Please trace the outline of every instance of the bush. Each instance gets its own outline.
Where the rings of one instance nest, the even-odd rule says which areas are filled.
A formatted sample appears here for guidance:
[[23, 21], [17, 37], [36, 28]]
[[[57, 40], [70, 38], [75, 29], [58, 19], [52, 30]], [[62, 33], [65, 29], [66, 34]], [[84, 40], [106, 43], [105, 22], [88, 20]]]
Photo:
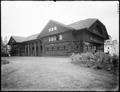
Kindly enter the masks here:
[[93, 54], [89, 52], [85, 53], [79, 54], [74, 54], [74, 52], [71, 56], [71, 58], [73, 63], [86, 64], [86, 66], [90, 67], [95, 61], [95, 58]]
[[2, 52], [1, 51], [1, 56], [4, 57], [8, 57], [10, 55], [8, 53]]
[[1, 63], [2, 64], [8, 64], [11, 63], [7, 60], [3, 60], [2, 58]]
[[115, 73], [117, 73], [119, 69], [118, 70], [119, 66], [119, 56], [116, 55], [112, 56], [108, 54], [106, 54], [103, 52], [97, 52], [94, 54], [90, 52], [86, 52], [88, 53], [75, 54], [73, 53], [70, 57], [72, 61], [72, 63], [83, 65], [88, 66], [86, 67], [90, 67], [96, 69], [102, 69]]
[[112, 65], [112, 69], [111, 70], [113, 71], [110, 71], [116, 74], [118, 74], [119, 70], [119, 56], [115, 55], [113, 55], [112, 58], [112, 63], [111, 61]]

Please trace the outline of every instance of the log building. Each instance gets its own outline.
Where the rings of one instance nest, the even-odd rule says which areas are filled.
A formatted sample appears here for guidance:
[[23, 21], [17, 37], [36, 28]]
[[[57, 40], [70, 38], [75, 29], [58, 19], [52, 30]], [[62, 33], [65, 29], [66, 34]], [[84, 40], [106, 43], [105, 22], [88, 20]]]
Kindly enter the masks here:
[[68, 25], [65, 25], [61, 23], [51, 20], [50, 20], [41, 32], [41, 33], [30, 36], [25, 38], [26, 37], [11, 36], [11, 37], [8, 43], [11, 47], [11, 55], [14, 56], [64, 56], [71, 55], [71, 53], [76, 53], [89, 52], [87, 51], [93, 52], [99, 50], [105, 51], [104, 50], [104, 41], [108, 39], [109, 39], [109, 37], [106, 29], [103, 23], [101, 22], [97, 19], [93, 18], [89, 18], [89, 19], [82, 20]]

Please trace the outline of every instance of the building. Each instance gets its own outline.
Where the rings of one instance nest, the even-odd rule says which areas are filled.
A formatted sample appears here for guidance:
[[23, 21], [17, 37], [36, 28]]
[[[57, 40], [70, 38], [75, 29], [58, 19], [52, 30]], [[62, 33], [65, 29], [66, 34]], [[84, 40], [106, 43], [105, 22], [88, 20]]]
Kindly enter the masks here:
[[118, 55], [119, 57], [119, 45], [117, 41], [118, 40], [114, 40], [110, 39], [108, 41], [107, 39], [104, 45], [104, 52], [112, 55], [113, 56], [114, 55]]
[[42, 50], [42, 46], [41, 41], [40, 39], [37, 39], [38, 34], [33, 34], [35, 35], [32, 35], [28, 37], [24, 38], [26, 37], [12, 36], [11, 35], [10, 41], [9, 39], [8, 46], [9, 44], [11, 49], [10, 54], [13, 56], [41, 56], [42, 55], [42, 51], [40, 50]]
[[80, 53], [90, 51], [94, 52], [95, 51], [100, 50], [104, 51], [104, 41], [108, 39], [109, 39], [109, 37], [106, 29], [103, 23], [102, 23], [97, 19], [93, 18], [89, 18], [89, 19], [82, 20], [68, 25], [65, 25], [61, 23], [51, 20], [50, 20], [41, 32], [42, 33], [37, 34], [24, 38], [25, 37], [11, 36], [11, 37], [8, 43], [10, 46], [11, 44], [11, 55], [26, 56], [42, 56], [40, 55], [47, 56], [64, 56], [71, 55], [71, 53]]

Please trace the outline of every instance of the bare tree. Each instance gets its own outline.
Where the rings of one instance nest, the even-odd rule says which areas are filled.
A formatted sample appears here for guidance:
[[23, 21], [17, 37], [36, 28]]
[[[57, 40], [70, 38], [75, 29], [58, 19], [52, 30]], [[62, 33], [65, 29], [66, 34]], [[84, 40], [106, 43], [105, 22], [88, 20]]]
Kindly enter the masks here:
[[7, 36], [5, 36], [4, 39], [4, 44], [7, 45], [8, 39], [7, 41]]

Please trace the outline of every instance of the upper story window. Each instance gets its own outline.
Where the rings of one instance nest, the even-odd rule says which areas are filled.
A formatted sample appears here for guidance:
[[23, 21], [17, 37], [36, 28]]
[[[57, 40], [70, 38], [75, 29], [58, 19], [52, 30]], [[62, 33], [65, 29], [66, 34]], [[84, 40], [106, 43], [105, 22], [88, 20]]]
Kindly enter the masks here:
[[57, 27], [54, 27], [54, 30], [57, 30]]
[[51, 37], [51, 41], [55, 40], [53, 38], [53, 37]]
[[56, 41], [56, 36], [54, 36], [54, 41]]
[[57, 28], [56, 26], [48, 29], [49, 31], [50, 32], [58, 29]]
[[49, 43], [51, 40], [49, 36], [49, 38]]
[[59, 38], [59, 40], [62, 40], [62, 35], [60, 33]]
[[49, 37], [49, 42], [52, 41], [58, 41], [63, 39], [61, 33], [60, 35], [56, 35], [52, 36]]

